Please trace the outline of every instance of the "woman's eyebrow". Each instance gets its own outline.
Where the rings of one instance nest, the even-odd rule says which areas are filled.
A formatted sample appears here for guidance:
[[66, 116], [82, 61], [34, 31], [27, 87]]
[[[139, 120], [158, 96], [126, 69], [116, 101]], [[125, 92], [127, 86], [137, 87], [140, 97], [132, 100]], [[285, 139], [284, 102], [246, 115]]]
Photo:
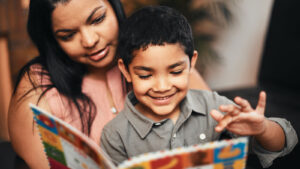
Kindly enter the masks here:
[[98, 9], [102, 8], [104, 6], [101, 6], [97, 7], [93, 10], [89, 16], [86, 21], [86, 23], [88, 23], [92, 20], [91, 19]]
[[70, 29], [58, 29], [60, 30], [56, 30], [55, 33], [56, 34], [58, 34], [60, 32], [72, 32], [74, 30]]
[[[98, 6], [100, 7], [96, 7], [91, 13], [88, 18], [87, 17], [86, 23], [89, 23], [91, 20], [93, 16], [97, 11], [98, 10], [104, 6]], [[71, 32], [75, 30], [69, 29], [59, 29], [55, 31], [54, 34], [56, 34], [60, 32]]]

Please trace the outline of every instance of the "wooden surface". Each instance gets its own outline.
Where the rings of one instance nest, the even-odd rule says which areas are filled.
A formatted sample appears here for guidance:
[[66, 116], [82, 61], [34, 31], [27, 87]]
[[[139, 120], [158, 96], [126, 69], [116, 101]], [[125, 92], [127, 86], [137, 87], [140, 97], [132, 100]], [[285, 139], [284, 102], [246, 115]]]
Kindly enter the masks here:
[[10, 99], [12, 92], [12, 85], [10, 69], [10, 64], [9, 53], [8, 49], [7, 36], [0, 35], [0, 85], [0, 140], [7, 140], [9, 139], [8, 132], [7, 120], [8, 108]]

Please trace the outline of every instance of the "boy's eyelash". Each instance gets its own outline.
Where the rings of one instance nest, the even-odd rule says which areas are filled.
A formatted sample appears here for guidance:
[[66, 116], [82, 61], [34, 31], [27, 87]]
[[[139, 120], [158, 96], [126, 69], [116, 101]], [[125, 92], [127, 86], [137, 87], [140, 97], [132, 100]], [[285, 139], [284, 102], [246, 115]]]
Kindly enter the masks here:
[[104, 19], [106, 15], [105, 13], [91, 22], [93, 23], [91, 24], [96, 24], [102, 22]]
[[170, 73], [176, 75], [178, 74], [180, 74], [184, 71], [182, 70], [180, 70], [178, 71], [174, 71]]
[[146, 79], [150, 77], [152, 75], [139, 75], [138, 74], [139, 78], [143, 79]]
[[[141, 79], [147, 79], [151, 77], [151, 75], [139, 75], [137, 76]], [[182, 72], [184, 71], [182, 70], [178, 70], [180, 71], [174, 71], [170, 73], [176, 75], [183, 73]]]

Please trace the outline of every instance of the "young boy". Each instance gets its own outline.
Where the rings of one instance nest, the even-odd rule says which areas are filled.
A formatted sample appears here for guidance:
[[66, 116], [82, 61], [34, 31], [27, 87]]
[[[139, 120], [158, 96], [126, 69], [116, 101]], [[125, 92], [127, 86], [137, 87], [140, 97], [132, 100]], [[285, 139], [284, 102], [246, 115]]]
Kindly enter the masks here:
[[238, 135], [251, 135], [251, 149], [258, 157], [264, 167], [270, 166], [275, 158], [289, 153], [297, 142], [297, 136], [290, 123], [283, 119], [275, 118], [265, 119], [264, 112], [266, 101], [266, 94], [261, 91], [256, 109], [252, 109], [247, 100], [237, 97], [233, 102], [224, 97], [220, 96], [215, 92], [195, 90], [188, 90], [190, 69], [196, 64], [197, 53], [194, 49], [191, 29], [185, 17], [169, 7], [147, 7], [140, 10], [131, 16], [122, 27], [120, 34], [119, 47], [120, 58], [117, 63], [127, 82], [132, 83], [133, 90], [127, 96], [124, 110], [117, 115], [113, 120], [104, 127], [101, 139], [101, 145], [111, 158], [117, 164], [129, 158], [143, 153], [191, 145], [220, 139], [223, 133], [228, 132], [231, 136]]

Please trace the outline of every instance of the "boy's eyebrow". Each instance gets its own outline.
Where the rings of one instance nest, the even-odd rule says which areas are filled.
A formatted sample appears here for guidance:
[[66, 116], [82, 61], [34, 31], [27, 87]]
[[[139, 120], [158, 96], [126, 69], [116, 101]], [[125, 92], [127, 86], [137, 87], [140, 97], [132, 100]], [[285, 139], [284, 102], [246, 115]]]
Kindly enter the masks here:
[[147, 67], [141, 66], [136, 66], [134, 67], [133, 68], [133, 69], [140, 70], [148, 71], [152, 71], [152, 69]]
[[183, 65], [185, 62], [186, 61], [182, 61], [178, 62], [169, 66], [168, 68], [171, 69], [176, 67], [179, 66]]
[[[152, 69], [148, 67], [142, 66], [136, 66], [134, 67], [133, 68], [133, 69], [140, 70], [148, 71], [152, 71]], [[178, 66], [180, 66], [186, 63], [184, 62], [186, 61], [181, 61], [179, 62], [178, 62], [169, 66], [168, 65], [168, 69], [172, 69]]]
[[[104, 6], [98, 6], [100, 7], [96, 7], [91, 13], [88, 17], [86, 21], [86, 23], [88, 23], [92, 20], [91, 19], [98, 9], [102, 8]], [[56, 34], [60, 32], [71, 32], [75, 30], [69, 29], [59, 29], [55, 31], [54, 34]]]

